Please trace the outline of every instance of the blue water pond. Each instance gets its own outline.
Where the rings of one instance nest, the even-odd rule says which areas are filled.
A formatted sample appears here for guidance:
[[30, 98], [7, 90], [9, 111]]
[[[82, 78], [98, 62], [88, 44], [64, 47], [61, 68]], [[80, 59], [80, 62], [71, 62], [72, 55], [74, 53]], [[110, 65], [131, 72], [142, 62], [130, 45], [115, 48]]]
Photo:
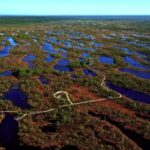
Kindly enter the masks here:
[[77, 79], [79, 77], [75, 74], [73, 74], [70, 76], [74, 79]]
[[143, 65], [137, 61], [136, 61], [130, 57], [126, 56], [124, 59], [126, 63], [127, 63], [131, 66], [139, 69], [149, 70], [150, 68], [146, 66]]
[[19, 89], [11, 89], [5, 93], [4, 94], [4, 98], [8, 100], [12, 101], [12, 102], [14, 105], [23, 109], [29, 109], [30, 107], [30, 106], [27, 101], [28, 99], [27, 95], [22, 91]]
[[37, 57], [31, 54], [29, 54], [23, 58], [23, 61], [28, 63], [28, 65], [30, 69], [34, 69], [35, 67], [34, 63], [33, 62], [36, 58]]
[[84, 58], [89, 58], [90, 56], [90, 54], [86, 52], [82, 53], [81, 57]]
[[47, 52], [53, 54], [58, 54], [58, 52], [54, 50], [53, 46], [51, 45], [53, 44], [47, 43], [45, 42], [43, 46], [43, 49]]
[[7, 37], [6, 39], [10, 44], [10, 45], [14, 47], [14, 46], [18, 45], [17, 44], [13, 38], [11, 37]]
[[120, 69], [120, 71], [127, 73], [129, 73], [141, 78], [148, 79], [150, 79], [150, 72], [144, 72], [130, 69], [124, 68], [125, 69]]
[[146, 94], [142, 92], [136, 91], [131, 89], [127, 89], [113, 84], [111, 83], [107, 83], [106, 85], [111, 89], [129, 98], [133, 100], [142, 102], [150, 104], [150, 95]]
[[70, 64], [70, 61], [68, 60], [59, 60], [57, 64], [62, 66], [66, 66]]
[[4, 57], [8, 56], [11, 48], [11, 46], [6, 46], [1, 50], [0, 51], [0, 57]]
[[54, 69], [60, 72], [72, 72], [74, 70], [69, 66], [64, 66], [60, 65], [56, 65], [52, 67], [54, 68]]
[[49, 63], [53, 61], [54, 59], [55, 58], [50, 55], [46, 55], [48, 56], [44, 59], [44, 61]]
[[100, 56], [99, 58], [99, 62], [101, 62], [101, 63], [110, 65], [114, 64], [114, 59], [110, 57], [104, 56]]
[[88, 75], [93, 76], [97, 76], [97, 74], [91, 70], [87, 69], [84, 69], [83, 71], [85, 75], [90, 76]]
[[68, 65], [70, 65], [70, 61], [66, 59], [67, 60], [63, 59], [61, 60], [59, 60], [55, 66], [53, 66], [54, 69], [60, 72], [70, 72], [74, 70]]
[[27, 62], [32, 61], [34, 61], [36, 58], [37, 57], [32, 54], [29, 54], [23, 58], [23, 61]]
[[18, 123], [14, 118], [14, 117], [10, 115], [6, 115], [5, 117], [0, 124], [0, 142], [4, 147], [5, 145], [6, 149], [12, 149], [17, 146], [18, 142]]
[[5, 71], [0, 73], [0, 77], [4, 77], [11, 76], [12, 75], [12, 71]]
[[49, 82], [50, 81], [46, 78], [42, 76], [41, 75], [39, 79], [41, 83], [47, 85]]

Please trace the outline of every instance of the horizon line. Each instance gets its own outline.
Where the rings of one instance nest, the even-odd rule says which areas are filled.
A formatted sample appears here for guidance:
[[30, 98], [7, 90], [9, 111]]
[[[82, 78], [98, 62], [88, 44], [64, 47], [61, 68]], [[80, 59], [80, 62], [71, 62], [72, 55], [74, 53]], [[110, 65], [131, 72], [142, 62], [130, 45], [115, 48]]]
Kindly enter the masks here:
[[0, 16], [150, 16], [150, 14], [43, 14], [41, 15], [37, 14], [39, 15], [33, 14], [18, 14], [20, 15], [16, 14], [0, 14]]

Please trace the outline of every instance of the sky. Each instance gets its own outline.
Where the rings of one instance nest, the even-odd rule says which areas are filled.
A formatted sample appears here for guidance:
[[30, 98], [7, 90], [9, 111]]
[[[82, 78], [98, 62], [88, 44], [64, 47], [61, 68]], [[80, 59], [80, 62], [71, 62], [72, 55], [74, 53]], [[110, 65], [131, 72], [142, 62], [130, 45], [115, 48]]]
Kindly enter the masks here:
[[150, 15], [150, 0], [0, 0], [0, 15]]

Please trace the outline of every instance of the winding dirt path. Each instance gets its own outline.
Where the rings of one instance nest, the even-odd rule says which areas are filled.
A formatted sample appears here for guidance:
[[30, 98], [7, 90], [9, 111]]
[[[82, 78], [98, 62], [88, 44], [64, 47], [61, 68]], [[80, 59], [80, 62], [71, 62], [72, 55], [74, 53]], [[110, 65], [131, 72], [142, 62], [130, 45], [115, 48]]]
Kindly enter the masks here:
[[[67, 91], [57, 91], [56, 94], [55, 92], [53, 96], [55, 96], [53, 97], [59, 100], [64, 100], [62, 101], [68, 100], [66, 101], [70, 104], [66, 104], [55, 108], [47, 109], [49, 110], [39, 111], [30, 112], [28, 111], [24, 112], [24, 111], [0, 111], [0, 113], [21, 113], [21, 112], [24, 114], [20, 117], [16, 118], [17, 121], [19, 121], [26, 117], [26, 116], [39, 114], [48, 113], [61, 108], [72, 107], [72, 106], [81, 105], [85, 104], [98, 102], [103, 101], [108, 99], [104, 98], [92, 100], [90, 100], [79, 102], [73, 103], [71, 100]], [[101, 85], [104, 89], [108, 91], [110, 90], [105, 84], [106, 76], [102, 73], [100, 73], [93, 69], [89, 67], [86, 67], [89, 69], [93, 71], [99, 76], [103, 78], [101, 84]], [[114, 98], [121, 98], [122, 96], [121, 94], [116, 92], [118, 95], [119, 96]], [[63, 98], [62, 99], [62, 94], [66, 96], [66, 99]]]

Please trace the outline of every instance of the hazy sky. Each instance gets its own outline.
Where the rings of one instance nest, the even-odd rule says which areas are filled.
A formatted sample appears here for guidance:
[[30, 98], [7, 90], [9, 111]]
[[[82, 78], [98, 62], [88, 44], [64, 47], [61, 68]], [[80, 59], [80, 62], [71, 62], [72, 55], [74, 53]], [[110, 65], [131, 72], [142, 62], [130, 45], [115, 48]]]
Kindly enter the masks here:
[[135, 14], [142, 15], [150, 15], [150, 0], [0, 0], [0, 15], [125, 15], [123, 14], [130, 15], [137, 15]]

